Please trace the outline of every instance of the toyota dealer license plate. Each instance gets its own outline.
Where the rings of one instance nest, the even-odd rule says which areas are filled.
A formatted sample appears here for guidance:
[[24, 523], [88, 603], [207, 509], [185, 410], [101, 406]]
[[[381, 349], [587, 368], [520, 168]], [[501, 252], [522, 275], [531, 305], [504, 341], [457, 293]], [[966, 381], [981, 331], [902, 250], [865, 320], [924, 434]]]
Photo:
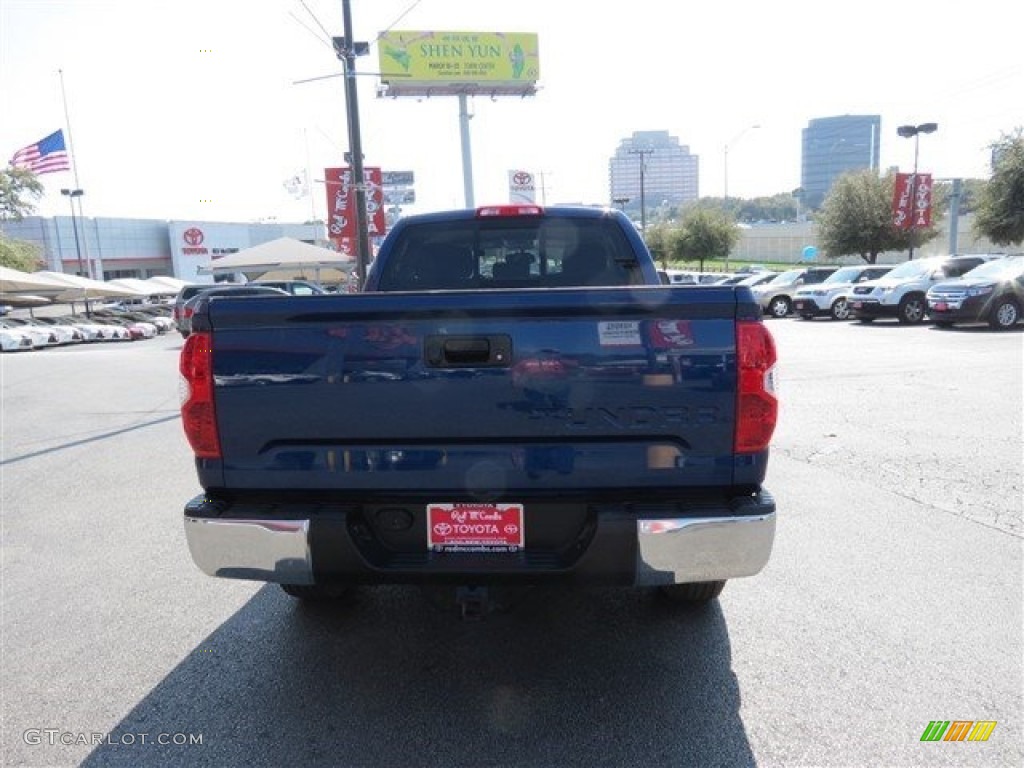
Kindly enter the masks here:
[[508, 553], [522, 550], [524, 543], [523, 516], [523, 504], [448, 503], [427, 504], [428, 546], [434, 552]]
[[933, 308], [938, 311], [945, 311], [949, 309], [947, 303], [943, 302], [936, 302], [933, 304]]

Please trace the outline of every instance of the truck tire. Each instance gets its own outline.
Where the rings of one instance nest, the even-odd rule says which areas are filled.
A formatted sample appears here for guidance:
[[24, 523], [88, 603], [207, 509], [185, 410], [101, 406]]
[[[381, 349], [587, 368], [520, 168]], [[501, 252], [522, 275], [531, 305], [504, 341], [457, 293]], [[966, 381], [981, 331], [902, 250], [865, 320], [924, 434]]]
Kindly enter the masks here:
[[851, 311], [845, 298], [840, 297], [831, 305], [830, 312], [831, 319], [839, 321], [848, 320], [851, 315]]
[[725, 585], [725, 580], [720, 581], [698, 582], [681, 584], [665, 585], [659, 588], [663, 595], [674, 602], [695, 604], [708, 602], [718, 597], [721, 593]]
[[1020, 319], [1020, 307], [1015, 299], [1009, 296], [998, 299], [989, 315], [988, 323], [990, 327], [996, 330], [1006, 330], [1012, 328]]
[[926, 305], [924, 297], [919, 294], [909, 294], [900, 301], [897, 314], [899, 322], [902, 324], [915, 325], [921, 323], [925, 317]]
[[323, 602], [337, 600], [347, 595], [351, 588], [343, 585], [304, 585], [280, 584], [281, 589], [290, 596], [303, 601], [316, 602]]
[[769, 304], [769, 309], [768, 314], [776, 318], [784, 318], [791, 312], [791, 302], [787, 296], [777, 296], [772, 298]]

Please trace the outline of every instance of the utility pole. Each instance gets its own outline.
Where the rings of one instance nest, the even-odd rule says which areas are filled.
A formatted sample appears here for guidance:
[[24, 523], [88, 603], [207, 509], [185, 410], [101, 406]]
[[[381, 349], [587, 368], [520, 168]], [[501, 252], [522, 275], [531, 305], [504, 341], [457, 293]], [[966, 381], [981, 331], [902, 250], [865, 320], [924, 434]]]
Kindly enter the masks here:
[[723, 160], [723, 170], [724, 180], [723, 196], [727, 204], [729, 198], [728, 187], [728, 156], [730, 147], [739, 141], [748, 131], [761, 128], [759, 124], [753, 124], [745, 128], [738, 133], [728, 142], [724, 145]]
[[645, 190], [645, 177], [646, 155], [653, 154], [654, 148], [634, 148], [628, 150], [628, 154], [634, 154], [638, 156], [640, 161], [639, 168], [639, 185], [640, 199], [641, 231], [642, 235], [646, 233], [646, 213]]
[[355, 194], [355, 224], [357, 235], [357, 274], [360, 287], [365, 284], [367, 266], [370, 260], [370, 249], [367, 222], [367, 200], [357, 96], [355, 63], [357, 54], [353, 33], [350, 0], [343, 0], [344, 38], [333, 38], [335, 52], [344, 65], [347, 124], [352, 171]]
[[[89, 276], [83, 263], [74, 203], [74, 198], [83, 196], [83, 190], [77, 188], [73, 189], [63, 188], [61, 194], [68, 197], [70, 202], [72, 224], [74, 235], [74, 239], [79, 269], [79, 275], [87, 277]], [[63, 272], [63, 265], [61, 269]]]

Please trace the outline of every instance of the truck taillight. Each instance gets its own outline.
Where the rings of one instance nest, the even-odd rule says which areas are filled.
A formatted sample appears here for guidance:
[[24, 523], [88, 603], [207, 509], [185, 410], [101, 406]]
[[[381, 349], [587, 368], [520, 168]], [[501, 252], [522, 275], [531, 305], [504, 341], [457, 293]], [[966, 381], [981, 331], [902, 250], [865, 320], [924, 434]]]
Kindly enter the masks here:
[[734, 449], [735, 453], [755, 453], [767, 450], [777, 422], [778, 412], [778, 401], [775, 393], [774, 368], [777, 358], [774, 341], [768, 329], [761, 321], [738, 321], [736, 338], [738, 384]]
[[486, 206], [477, 208], [476, 213], [478, 218], [495, 217], [526, 216], [538, 216], [543, 215], [544, 211], [543, 207], [535, 205], [500, 205], [496, 206]]
[[184, 343], [179, 362], [179, 369], [182, 379], [182, 397], [181, 414], [185, 434], [196, 456], [200, 458], [220, 458], [221, 452], [214, 405], [214, 387], [212, 365], [211, 334], [199, 332], [191, 334]]

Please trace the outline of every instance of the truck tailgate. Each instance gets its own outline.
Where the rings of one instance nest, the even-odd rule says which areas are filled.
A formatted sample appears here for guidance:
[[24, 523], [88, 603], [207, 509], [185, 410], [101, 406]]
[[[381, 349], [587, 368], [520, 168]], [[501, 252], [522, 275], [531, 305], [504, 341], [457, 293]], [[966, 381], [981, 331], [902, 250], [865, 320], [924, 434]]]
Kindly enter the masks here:
[[[243, 490], [406, 491], [487, 494], [632, 487], [663, 488], [734, 485], [737, 469], [733, 440], [736, 388], [736, 317], [758, 318], [749, 290], [726, 287], [674, 288], [648, 287], [363, 294], [263, 299], [216, 298], [194, 319], [194, 329], [212, 331], [215, 408], [222, 458], [198, 460], [203, 487]], [[753, 482], [763, 480], [763, 471], [754, 467]]]

